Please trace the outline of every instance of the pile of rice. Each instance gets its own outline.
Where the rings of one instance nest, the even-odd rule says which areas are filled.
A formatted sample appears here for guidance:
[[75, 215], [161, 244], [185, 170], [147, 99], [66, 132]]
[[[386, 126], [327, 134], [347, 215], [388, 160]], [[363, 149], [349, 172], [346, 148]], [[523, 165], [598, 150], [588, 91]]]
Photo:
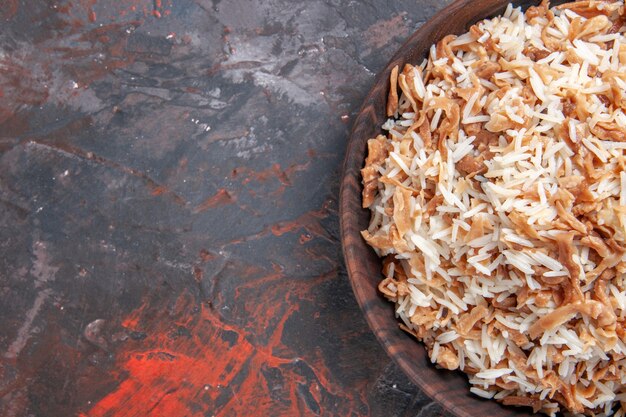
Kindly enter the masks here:
[[432, 47], [427, 61], [392, 71], [387, 111], [389, 118], [382, 128], [389, 133], [368, 141], [369, 152], [363, 172], [363, 206], [372, 210], [371, 225], [361, 234], [385, 261], [379, 290], [395, 304], [400, 326], [425, 344], [432, 362], [445, 369], [458, 369], [468, 374], [473, 394], [512, 405], [528, 406], [551, 415], [561, 411], [591, 415], [625, 416], [626, 406], [626, 153], [626, 51], [624, 2], [578, 1], [550, 9], [547, 1], [524, 12], [509, 5], [503, 16], [477, 23], [463, 36], [448, 36]]

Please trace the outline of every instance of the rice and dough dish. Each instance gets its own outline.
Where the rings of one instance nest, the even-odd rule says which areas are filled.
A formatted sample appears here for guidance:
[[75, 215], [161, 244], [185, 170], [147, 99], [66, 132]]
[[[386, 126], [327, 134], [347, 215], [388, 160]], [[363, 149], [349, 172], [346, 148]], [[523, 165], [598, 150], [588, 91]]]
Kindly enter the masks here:
[[467, 373], [473, 394], [553, 415], [561, 411], [575, 414], [624, 416], [626, 412], [626, 160], [626, 14], [623, 1], [577, 1], [552, 8], [546, 1], [525, 11], [509, 6], [502, 16], [476, 23], [465, 35], [445, 37], [431, 48], [427, 60], [392, 70], [384, 134], [368, 141], [368, 154], [363, 171], [363, 207], [371, 209], [371, 224], [361, 235], [383, 259], [383, 277], [378, 289], [394, 304], [400, 327], [423, 342], [433, 363], [443, 368]]

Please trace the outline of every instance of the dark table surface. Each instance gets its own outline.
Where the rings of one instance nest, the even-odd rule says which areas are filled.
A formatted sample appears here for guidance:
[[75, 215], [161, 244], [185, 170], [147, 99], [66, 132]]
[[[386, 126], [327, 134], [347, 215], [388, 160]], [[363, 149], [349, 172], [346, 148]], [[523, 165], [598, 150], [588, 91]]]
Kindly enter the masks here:
[[447, 2], [432, 0], [2, 0], [0, 12], [0, 416], [39, 416], [293, 416], [297, 415], [380, 416], [439, 416], [443, 411], [420, 393], [388, 358], [371, 333], [355, 301], [344, 269], [338, 232], [337, 198], [341, 164], [352, 120], [378, 72], [411, 33]]

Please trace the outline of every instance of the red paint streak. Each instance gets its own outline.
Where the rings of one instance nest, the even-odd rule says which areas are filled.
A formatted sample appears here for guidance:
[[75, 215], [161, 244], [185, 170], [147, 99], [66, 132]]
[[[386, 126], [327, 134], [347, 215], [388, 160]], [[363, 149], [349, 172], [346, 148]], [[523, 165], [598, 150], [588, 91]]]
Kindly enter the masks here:
[[91, 8], [88, 13], [88, 17], [90, 22], [92, 22], [92, 23], [96, 21], [97, 17], [96, 13], [93, 8]]
[[[152, 416], [167, 416], [202, 415], [190, 407], [191, 399], [207, 397], [214, 401], [222, 390], [212, 387], [227, 386], [234, 375], [227, 370], [227, 366], [241, 366], [237, 359], [225, 361], [216, 361], [214, 357], [205, 355], [213, 349], [225, 350], [229, 347], [223, 342], [205, 351], [197, 350], [198, 357], [185, 355], [173, 350], [159, 350], [147, 351], [127, 358], [123, 368], [131, 375], [119, 386], [117, 390], [101, 400], [87, 415], [91, 417]], [[250, 353], [251, 347], [242, 343], [238, 347], [240, 357], [246, 358]], [[216, 343], [217, 336], [211, 342]], [[205, 390], [205, 386], [210, 388]]]
[[[151, 0], [116, 0], [110, 3], [107, 8], [102, 10], [103, 12], [103, 16], [101, 16], [101, 20], [108, 19], [115, 21], [118, 17], [122, 18], [137, 10], [137, 5], [145, 2], [149, 2]], [[96, 18], [92, 17], [92, 12], [95, 17], [94, 8], [96, 6], [97, 0], [75, 0], [72, 2], [65, 2], [67, 4], [59, 5], [55, 8], [57, 12], [62, 11], [71, 16], [77, 17], [81, 20], [84, 20], [84, 13], [86, 12], [90, 22], [94, 22]]]
[[164, 186], [157, 186], [152, 190], [151, 195], [155, 196], [159, 196], [165, 194], [169, 192], [168, 188]]
[[155, 7], [157, 8], [161, 8], [162, 6], [162, 1], [160, 0], [155, 0]]
[[142, 317], [146, 314], [146, 310], [149, 304], [145, 303], [142, 306], [126, 317], [122, 320], [121, 325], [127, 329], [136, 330], [139, 328], [139, 324]]
[[128, 329], [133, 329], [137, 328], [138, 320], [139, 322], [138, 318], [134, 317], [129, 317], [122, 321], [122, 326]]
[[194, 279], [198, 282], [202, 282], [203, 276], [203, 272], [199, 267], [195, 266], [194, 268], [193, 266], [193, 273]]
[[[210, 295], [210, 305], [184, 291], [182, 295], [160, 295], [145, 300], [142, 306], [121, 320], [126, 328], [139, 331], [147, 336], [141, 340], [130, 340], [118, 346], [110, 373], [113, 388], [90, 409], [83, 411], [82, 417], [191, 417], [211, 415], [218, 417], [243, 416], [277, 416], [314, 415], [302, 398], [301, 391], [304, 387], [319, 405], [321, 415], [364, 415], [355, 407], [364, 401], [362, 395], [357, 402], [338, 382], [329, 369], [322, 351], [316, 348], [294, 351], [285, 342], [290, 320], [298, 311], [303, 300], [314, 304], [314, 289], [322, 283], [337, 278], [336, 267], [324, 274], [303, 280], [288, 276], [284, 267], [275, 261], [265, 266], [235, 262], [231, 271], [222, 275], [222, 280], [236, 280], [230, 284], [235, 294], [230, 296], [218, 290], [216, 295]], [[307, 213], [295, 221], [280, 224], [281, 233], [296, 229], [298, 221], [310, 235], [324, 235], [320, 222], [331, 213], [330, 207], [319, 211]], [[199, 250], [195, 274], [200, 280], [202, 265], [218, 256], [206, 250]], [[280, 386], [273, 386], [266, 375], [280, 375]], [[223, 317], [219, 314], [225, 304], [233, 309]], [[366, 387], [360, 386], [349, 388], [363, 394]], [[181, 325], [186, 330], [178, 336], [176, 331]], [[271, 236], [269, 228], [264, 234]], [[303, 374], [302, 366], [309, 370]]]
[[275, 262], [271, 262], [272, 266], [272, 269], [277, 273], [283, 273], [285, 268], [281, 265]]
[[152, 15], [156, 17], [157, 18], [161, 18], [162, 16], [160, 11], [158, 10], [153, 10]]
[[[284, 192], [287, 187], [293, 186], [292, 177], [298, 172], [307, 170], [311, 162], [307, 162], [303, 164], [294, 164], [283, 170], [280, 164], [275, 164], [268, 168], [263, 170], [257, 171], [252, 170], [246, 167], [237, 168], [233, 171], [232, 176], [235, 177], [242, 175], [245, 177], [242, 181], [242, 185], [247, 185], [253, 182], [262, 183], [272, 180], [276, 180], [281, 184], [278, 188], [269, 194], [272, 197], [278, 197]], [[254, 195], [256, 192], [253, 188], [248, 190], [248, 192]]]
[[278, 237], [285, 235], [283, 234], [292, 233], [304, 229], [311, 235], [329, 238], [328, 234], [320, 224], [319, 220], [328, 216], [325, 210], [315, 211], [306, 213], [294, 220], [276, 223], [277, 224], [272, 225], [270, 229], [272, 234]]
[[294, 174], [298, 172], [305, 171], [309, 168], [311, 162], [307, 162], [303, 164], [293, 164], [288, 167], [285, 171], [285, 174], [288, 179], [292, 178]]
[[312, 240], [313, 238], [313, 236], [311, 234], [307, 233], [300, 235], [299, 242], [300, 244], [304, 244]]
[[271, 227], [272, 234], [279, 237], [285, 234], [293, 231], [298, 230], [303, 226], [299, 225], [295, 225], [288, 223], [279, 223], [272, 226]]
[[204, 263], [205, 263], [216, 258], [216, 255], [212, 254], [212, 253], [205, 249], [202, 249], [199, 254], [201, 262]]
[[325, 228], [319, 222], [328, 217], [333, 210], [330, 206], [331, 202], [324, 202], [323, 208], [317, 211], [313, 211], [303, 214], [295, 220], [280, 222], [270, 226], [255, 234], [234, 239], [228, 242], [227, 245], [236, 245], [248, 242], [259, 240], [271, 235], [280, 237], [288, 233], [294, 233], [304, 229], [304, 237], [301, 236], [299, 239], [308, 241], [316, 238], [325, 240], [331, 242], [336, 242], [336, 237], [331, 236]]
[[290, 185], [289, 179], [287, 177], [284, 171], [282, 171], [280, 164], [276, 163], [269, 168], [264, 170], [259, 171], [255, 171], [251, 170], [246, 167], [243, 167], [236, 170], [237, 174], [242, 173], [248, 177], [242, 181], [242, 185], [246, 185], [254, 181], [259, 182], [265, 182], [271, 179], [277, 179], [284, 185]]
[[239, 297], [242, 291], [248, 289], [254, 289], [263, 285], [272, 283], [284, 278], [284, 274], [280, 272], [275, 271], [274, 273], [264, 274], [264, 271], [259, 267], [255, 265], [247, 266], [242, 273], [242, 275], [249, 276], [254, 276], [259, 278], [240, 284], [235, 290], [236, 296]]
[[223, 189], [219, 189], [217, 193], [207, 199], [195, 208], [192, 212], [196, 214], [207, 210], [213, 208], [220, 206], [227, 205], [235, 203], [236, 198], [230, 194], [227, 190]]
[[[156, 317], [143, 308], [131, 320], [144, 328], [152, 326], [140, 348], [126, 350], [117, 354], [119, 370], [123, 370], [124, 379], [114, 390], [99, 401], [88, 411], [83, 413], [84, 417], [203, 416], [208, 412], [218, 416], [288, 414], [289, 410], [294, 410], [298, 402], [297, 385], [304, 382], [303, 377], [289, 369], [294, 361], [276, 355], [273, 346], [279, 346], [284, 325], [290, 314], [283, 315], [266, 346], [256, 346], [249, 342], [242, 330], [225, 324], [208, 308], [201, 306], [200, 311], [193, 314], [195, 303], [191, 297], [182, 294], [170, 312], [163, 312]], [[290, 406], [268, 401], [270, 392], [260, 370], [264, 368], [282, 368], [288, 375]], [[171, 315], [193, 318], [185, 322], [192, 336], [172, 339], [169, 335], [172, 324], [176, 322]], [[268, 315], [279, 314], [284, 304], [269, 308]], [[246, 375], [242, 382], [235, 380], [243, 371]]]

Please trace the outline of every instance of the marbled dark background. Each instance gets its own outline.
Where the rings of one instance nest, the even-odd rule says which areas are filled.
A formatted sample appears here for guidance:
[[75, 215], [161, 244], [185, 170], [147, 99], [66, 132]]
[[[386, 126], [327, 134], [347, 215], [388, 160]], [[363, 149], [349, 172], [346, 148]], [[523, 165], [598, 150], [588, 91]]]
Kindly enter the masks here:
[[389, 360], [369, 330], [354, 299], [342, 262], [338, 231], [337, 198], [341, 164], [351, 123], [375, 76], [407, 36], [447, 2], [434, 0], [57, 0], [1, 0], [0, 11], [0, 413], [3, 417], [106, 416], [438, 416], [443, 412], [420, 393]]

